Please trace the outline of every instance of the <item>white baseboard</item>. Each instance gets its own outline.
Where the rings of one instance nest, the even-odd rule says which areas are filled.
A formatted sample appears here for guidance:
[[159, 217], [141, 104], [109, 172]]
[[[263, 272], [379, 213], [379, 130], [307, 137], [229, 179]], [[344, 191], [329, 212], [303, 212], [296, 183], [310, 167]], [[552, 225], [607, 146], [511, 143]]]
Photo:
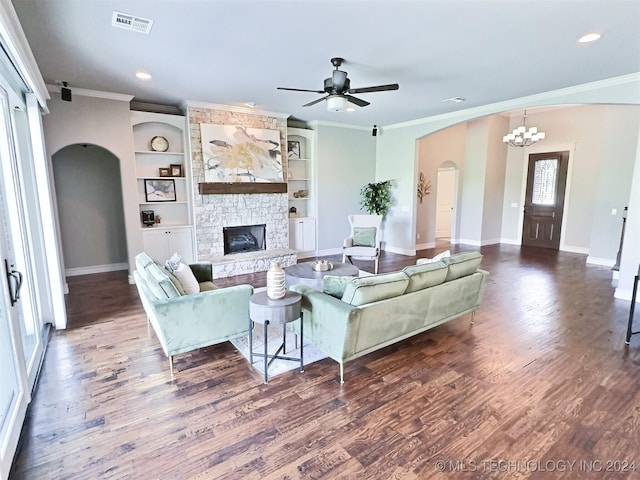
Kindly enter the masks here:
[[515, 245], [520, 246], [521, 244], [521, 239], [515, 239], [501, 238], [499, 243], [511, 245]]
[[605, 266], [609, 267], [613, 267], [615, 264], [615, 259], [601, 258], [596, 257], [588, 256], [586, 260], [587, 265], [588, 264]]
[[459, 239], [457, 243], [460, 244], [465, 244], [467, 245], [480, 247], [484, 246], [497, 244], [501, 243], [501, 239], [491, 239], [478, 241], [478, 240], [463, 239]]
[[69, 268], [65, 269], [65, 276], [74, 276], [92, 274], [110, 272], [114, 271], [127, 270], [129, 266], [127, 262], [121, 263], [104, 265], [100, 265], [85, 267]]
[[316, 256], [320, 256], [318, 252], [314, 251], [306, 252], [302, 252], [298, 251], [297, 253], [297, 257], [298, 259], [315, 258]]
[[436, 245], [435, 242], [428, 242], [430, 243], [417, 244], [416, 247], [416, 251], [435, 248]]
[[339, 248], [326, 249], [320, 250], [317, 251], [317, 256], [323, 256], [338, 255], [342, 255], [343, 250], [340, 246]]
[[128, 274], [128, 283], [132, 285], [135, 285], [135, 280], [134, 276], [130, 274], [129, 276]]
[[385, 245], [384, 250], [385, 251], [387, 251], [391, 253], [395, 253], [408, 256], [415, 256], [416, 254], [416, 250], [414, 249], [406, 249]]
[[584, 247], [567, 246], [565, 245], [566, 246], [561, 246], [559, 250], [561, 251], [573, 253], [583, 254], [588, 255], [589, 253], [589, 249]]
[[[632, 298], [632, 290], [631, 290], [616, 288], [614, 292], [614, 298], [625, 300], [630, 302]], [[639, 298], [636, 298], [636, 303], [638, 303]]]

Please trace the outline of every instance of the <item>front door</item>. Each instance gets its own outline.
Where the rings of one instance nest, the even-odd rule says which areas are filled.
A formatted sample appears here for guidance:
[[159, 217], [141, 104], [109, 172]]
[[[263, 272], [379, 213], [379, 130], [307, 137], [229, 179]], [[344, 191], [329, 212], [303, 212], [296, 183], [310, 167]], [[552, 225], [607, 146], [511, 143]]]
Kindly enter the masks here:
[[569, 153], [565, 151], [529, 155], [529, 160], [525, 201], [524, 208], [524, 218], [522, 238], [522, 245], [559, 249]]

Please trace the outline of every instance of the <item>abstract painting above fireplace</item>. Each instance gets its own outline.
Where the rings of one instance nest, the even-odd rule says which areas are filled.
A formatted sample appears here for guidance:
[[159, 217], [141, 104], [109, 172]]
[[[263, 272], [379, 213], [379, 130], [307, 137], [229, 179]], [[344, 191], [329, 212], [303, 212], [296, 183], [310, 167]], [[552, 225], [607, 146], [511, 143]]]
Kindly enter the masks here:
[[265, 129], [226, 125], [217, 125], [200, 123], [205, 182], [283, 182], [283, 175], [282, 156], [279, 131]]

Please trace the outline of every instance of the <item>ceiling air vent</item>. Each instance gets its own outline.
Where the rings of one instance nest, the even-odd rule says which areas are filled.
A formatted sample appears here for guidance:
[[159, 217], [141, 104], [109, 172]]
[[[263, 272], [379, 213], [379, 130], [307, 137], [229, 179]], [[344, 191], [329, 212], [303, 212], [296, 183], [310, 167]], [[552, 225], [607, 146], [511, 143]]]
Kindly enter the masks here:
[[114, 11], [112, 18], [112, 26], [141, 33], [148, 34], [150, 31], [153, 24], [152, 20], [142, 18], [120, 12]]

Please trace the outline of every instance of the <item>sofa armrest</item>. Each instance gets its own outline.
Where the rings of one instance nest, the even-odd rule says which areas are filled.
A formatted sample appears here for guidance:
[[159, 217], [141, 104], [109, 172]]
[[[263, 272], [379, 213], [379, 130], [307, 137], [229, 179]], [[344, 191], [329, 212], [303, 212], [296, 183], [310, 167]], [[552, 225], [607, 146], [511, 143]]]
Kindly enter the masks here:
[[201, 283], [214, 280], [213, 279], [212, 263], [208, 262], [199, 262], [188, 265], [199, 283]]
[[348, 248], [353, 246], [353, 238], [351, 237], [347, 237], [349, 238], [345, 238], [343, 244], [343, 248]]
[[249, 311], [249, 300], [253, 292], [253, 287], [249, 285], [238, 285], [154, 302], [152, 306], [153, 313], [151, 321], [165, 351], [167, 355], [186, 352], [207, 345], [213, 344], [248, 333]]
[[[353, 351], [362, 311], [357, 307], [352, 306], [336, 298], [301, 284], [291, 286], [291, 290], [299, 293], [303, 296], [302, 305], [304, 316], [304, 337], [335, 360], [342, 363], [343, 359], [348, 357]], [[296, 321], [293, 328], [298, 330]]]

